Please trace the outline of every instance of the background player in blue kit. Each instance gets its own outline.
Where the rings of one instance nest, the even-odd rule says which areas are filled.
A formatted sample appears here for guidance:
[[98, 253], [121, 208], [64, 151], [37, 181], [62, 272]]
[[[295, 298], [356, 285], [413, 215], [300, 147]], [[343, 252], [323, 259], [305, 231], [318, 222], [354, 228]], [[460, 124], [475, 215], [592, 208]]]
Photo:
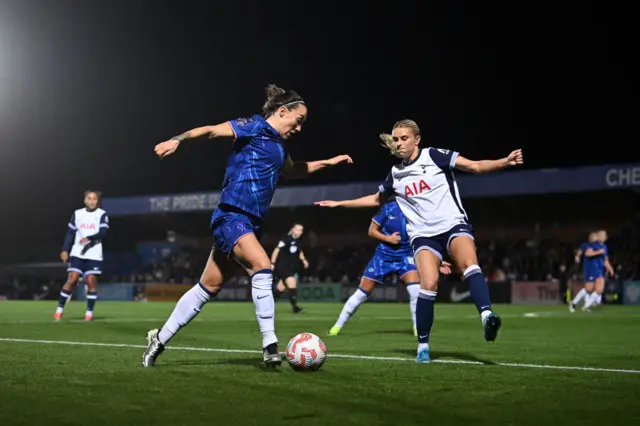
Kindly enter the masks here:
[[252, 294], [257, 319], [262, 336], [263, 359], [267, 365], [281, 365], [281, 356], [278, 351], [278, 340], [275, 333], [275, 306], [272, 291], [273, 274], [270, 259], [259, 242], [261, 227], [271, 203], [280, 173], [287, 178], [303, 177], [318, 170], [344, 162], [352, 163], [350, 156], [343, 155], [327, 160], [311, 162], [293, 162], [285, 149], [284, 141], [298, 133], [307, 117], [307, 108], [302, 98], [294, 91], [287, 91], [271, 84], [267, 89], [267, 100], [262, 108], [263, 116], [255, 115], [250, 118], [242, 118], [211, 126], [195, 128], [156, 146], [155, 153], [161, 158], [173, 154], [183, 140], [206, 136], [210, 138], [233, 137], [235, 141], [229, 155], [220, 202], [211, 219], [211, 226], [214, 242], [212, 251], [199, 282], [180, 299], [170, 317], [161, 329], [150, 330], [147, 335], [148, 346], [142, 357], [142, 366], [151, 367], [175, 334], [198, 314], [205, 303], [218, 294], [223, 284], [229, 258], [233, 258], [251, 276]]
[[97, 300], [97, 276], [102, 273], [103, 252], [102, 241], [106, 234], [109, 227], [109, 220], [106, 211], [99, 208], [101, 195], [99, 191], [89, 190], [84, 193], [84, 201], [85, 207], [74, 212], [68, 224], [67, 232], [60, 257], [63, 262], [68, 262], [68, 278], [60, 292], [58, 304], [54, 316], [56, 322], [62, 318], [64, 308], [80, 279], [84, 278], [87, 284], [87, 309], [85, 313], [85, 320], [92, 320], [95, 304]]
[[[328, 333], [331, 337], [338, 335], [346, 322], [353, 316], [360, 305], [365, 302], [374, 289], [377, 283], [383, 283], [386, 277], [395, 273], [406, 286], [409, 297], [414, 334], [417, 334], [415, 312], [420, 287], [419, 276], [416, 268], [410, 242], [406, 230], [406, 218], [395, 199], [383, 205], [372, 219], [367, 235], [382, 242], [376, 247], [374, 255], [366, 267], [361, 280], [360, 286], [346, 302], [337, 321]], [[451, 272], [450, 265], [445, 262], [439, 270], [446, 275]]]
[[606, 231], [602, 230], [596, 232], [596, 240], [592, 245], [594, 256], [595, 289], [588, 297], [583, 308], [587, 311], [592, 307], [599, 305], [602, 301], [602, 296], [605, 289], [605, 272], [609, 274], [612, 278], [615, 274], [615, 272], [609, 261], [609, 252], [606, 243], [608, 237]]

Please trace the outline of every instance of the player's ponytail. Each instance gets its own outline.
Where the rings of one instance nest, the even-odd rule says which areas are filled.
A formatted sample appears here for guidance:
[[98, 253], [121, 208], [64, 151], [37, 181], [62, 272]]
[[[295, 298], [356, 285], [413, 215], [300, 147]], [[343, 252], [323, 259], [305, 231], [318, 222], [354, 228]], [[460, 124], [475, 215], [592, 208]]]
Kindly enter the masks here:
[[294, 109], [298, 104], [304, 104], [303, 98], [292, 90], [286, 90], [273, 84], [269, 84], [266, 89], [267, 99], [262, 108], [263, 116], [268, 117], [277, 111], [281, 107], [285, 107], [290, 110]]
[[379, 135], [380, 138], [382, 142], [381, 145], [389, 150], [392, 155], [397, 156], [399, 155], [399, 148], [393, 143], [393, 139], [392, 135], [383, 133]]

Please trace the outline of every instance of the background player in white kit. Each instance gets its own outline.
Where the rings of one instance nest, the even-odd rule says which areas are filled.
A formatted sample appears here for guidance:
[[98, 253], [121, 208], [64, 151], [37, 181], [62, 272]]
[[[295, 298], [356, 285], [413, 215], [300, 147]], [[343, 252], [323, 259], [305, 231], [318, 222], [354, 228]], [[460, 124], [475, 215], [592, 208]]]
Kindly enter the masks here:
[[392, 135], [381, 135], [382, 139], [394, 155], [404, 160], [394, 167], [377, 193], [354, 200], [340, 201], [322, 201], [315, 204], [326, 207], [373, 207], [381, 205], [387, 197], [395, 195], [398, 203], [407, 218], [407, 232], [410, 238], [421, 281], [421, 286], [416, 309], [416, 317], [418, 333], [418, 348], [417, 363], [430, 363], [429, 335], [433, 324], [434, 310], [440, 267], [445, 250], [449, 252], [456, 265], [463, 274], [482, 320], [486, 341], [494, 341], [501, 324], [500, 318], [492, 312], [488, 286], [477, 260], [472, 227], [462, 206], [453, 170], [455, 168], [474, 173], [487, 173], [523, 163], [522, 151], [515, 150], [507, 157], [497, 160], [472, 161], [461, 156], [455, 151], [432, 148], [419, 149], [420, 129], [413, 120], [401, 120], [394, 125]]
[[54, 317], [56, 321], [61, 319], [66, 302], [70, 299], [74, 288], [82, 276], [87, 282], [87, 309], [85, 315], [85, 320], [92, 320], [93, 312], [97, 297], [97, 276], [102, 273], [103, 250], [102, 241], [109, 227], [109, 220], [106, 212], [99, 207], [101, 195], [98, 191], [89, 190], [85, 192], [84, 202], [85, 208], [76, 210], [71, 217], [63, 247], [60, 257], [63, 262], [68, 262], [68, 278], [60, 293], [58, 305]]

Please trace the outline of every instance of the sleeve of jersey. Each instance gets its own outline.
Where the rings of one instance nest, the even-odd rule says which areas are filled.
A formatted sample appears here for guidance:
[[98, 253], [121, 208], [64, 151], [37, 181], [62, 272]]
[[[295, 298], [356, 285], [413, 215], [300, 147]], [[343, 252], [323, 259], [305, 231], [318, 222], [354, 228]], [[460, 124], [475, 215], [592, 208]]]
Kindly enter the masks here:
[[378, 190], [386, 196], [390, 196], [394, 195], [392, 173], [389, 173], [389, 174], [383, 184], [379, 186]]
[[68, 224], [67, 231], [63, 245], [62, 251], [69, 253], [71, 251], [77, 229], [75, 222], [75, 212], [71, 218]]
[[235, 139], [245, 138], [253, 136], [254, 133], [259, 123], [253, 118], [237, 118], [239, 119], [229, 121], [229, 125], [230, 124], [234, 133]]
[[380, 226], [382, 226], [386, 216], [386, 204], [379, 209], [379, 211], [373, 216], [372, 221], [374, 222]]
[[443, 170], [450, 170], [456, 167], [455, 166], [456, 160], [459, 154], [458, 152], [444, 149], [430, 148], [429, 153], [432, 159], [437, 166]]
[[86, 237], [91, 241], [101, 240], [106, 235], [107, 231], [109, 228], [109, 221], [107, 213], [105, 213], [101, 216], [99, 229], [97, 233]]

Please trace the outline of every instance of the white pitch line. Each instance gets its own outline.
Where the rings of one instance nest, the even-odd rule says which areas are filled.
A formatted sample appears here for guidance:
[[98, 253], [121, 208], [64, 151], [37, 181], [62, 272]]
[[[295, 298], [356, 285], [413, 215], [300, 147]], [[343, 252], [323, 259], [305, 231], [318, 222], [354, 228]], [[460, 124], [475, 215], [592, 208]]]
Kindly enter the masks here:
[[[622, 369], [591, 367], [551, 365], [539, 364], [513, 363], [499, 363], [489, 364], [495, 366], [523, 368], [561, 370], [611, 373], [640, 374], [640, 370], [630, 369]], [[0, 338], [0, 342], [8, 342], [61, 345], [105, 347], [122, 348], [134, 348], [147, 349], [146, 345], [125, 344], [70, 341], [60, 341], [12, 338]], [[260, 354], [263, 352], [255, 350], [211, 348], [187, 347], [168, 347], [167, 349], [183, 351], [253, 354]], [[329, 357], [347, 359], [366, 360], [408, 362], [415, 362], [413, 358], [370, 356], [342, 354], [336, 354], [329, 352]], [[479, 361], [451, 360], [435, 359], [433, 363], [450, 364], [477, 365], [485, 365], [485, 363]]]

